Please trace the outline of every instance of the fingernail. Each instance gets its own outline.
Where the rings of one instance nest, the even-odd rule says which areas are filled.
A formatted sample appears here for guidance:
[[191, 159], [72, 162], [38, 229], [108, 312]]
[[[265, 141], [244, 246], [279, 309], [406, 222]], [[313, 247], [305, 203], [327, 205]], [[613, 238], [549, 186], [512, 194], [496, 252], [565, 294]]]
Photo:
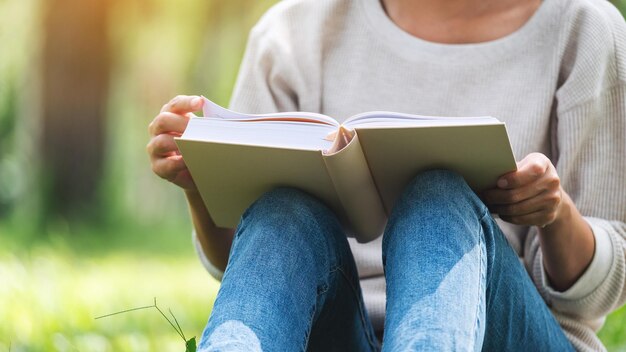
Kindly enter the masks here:
[[199, 108], [202, 102], [200, 97], [196, 97], [191, 100], [191, 106], [193, 107], [197, 107]]
[[508, 181], [505, 179], [499, 179], [497, 183], [498, 187], [503, 188], [507, 187], [508, 185]]

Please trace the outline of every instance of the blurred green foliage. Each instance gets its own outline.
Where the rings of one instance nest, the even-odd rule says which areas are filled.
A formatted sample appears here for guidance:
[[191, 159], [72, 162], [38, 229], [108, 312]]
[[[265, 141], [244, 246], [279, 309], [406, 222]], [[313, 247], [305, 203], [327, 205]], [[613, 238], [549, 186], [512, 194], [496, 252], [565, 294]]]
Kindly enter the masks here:
[[152, 0], [107, 1], [111, 7], [109, 30], [112, 63], [107, 111], [106, 157], [97, 206], [99, 213], [95, 219], [47, 218], [41, 213], [41, 190], [46, 174], [40, 177], [39, 140], [41, 133], [41, 74], [43, 29], [42, 25], [43, 7], [49, 3], [37, 0], [1, 0], [0, 5], [0, 322], [0, 351], [124, 351], [185, 351], [180, 338], [155, 312], [140, 312], [96, 321], [93, 317], [127, 308], [149, 304], [157, 296], [160, 307], [171, 307], [187, 336], [199, 337], [209, 315], [218, 285], [206, 272], [197, 259], [191, 241], [191, 229], [182, 192], [152, 174], [145, 149], [148, 139], [147, 126], [163, 104], [177, 94], [203, 94], [223, 104], [228, 101], [250, 28], [274, 1]]
[[24, 176], [20, 174], [23, 169], [18, 155], [22, 154], [22, 161], [29, 157], [29, 151], [25, 149], [18, 151], [17, 141], [21, 132], [18, 128], [24, 125], [18, 118], [18, 111], [19, 101], [28, 81], [25, 76], [29, 75], [27, 61], [34, 38], [33, 31], [34, 4], [29, 0], [21, 2], [17, 1], [0, 1], [0, 46], [2, 51], [0, 55], [0, 219], [7, 216], [10, 210], [18, 200], [25, 192]]
[[[193, 0], [180, 2], [169, 0], [138, 0], [124, 1], [100, 0], [110, 3], [109, 37], [112, 61], [109, 96], [107, 100], [107, 140], [105, 148], [106, 157], [98, 207], [102, 221], [114, 222], [126, 217], [147, 224], [164, 219], [178, 221], [186, 217], [186, 208], [180, 191], [154, 176], [150, 169], [145, 149], [148, 140], [147, 127], [162, 105], [177, 94], [203, 94], [220, 103], [227, 104], [243, 52], [248, 32], [259, 17], [274, 1], [243, 1]], [[41, 55], [43, 3], [36, 0], [5, 0], [0, 2], [0, 188], [0, 220], [10, 218], [31, 227], [37, 224], [42, 184], [46, 177], [37, 177], [40, 167], [38, 138], [41, 133], [41, 100], [40, 75], [42, 63], [46, 58]], [[36, 237], [45, 237], [45, 229], [33, 228]], [[52, 219], [51, 222], [68, 221], [72, 223], [77, 219]]]

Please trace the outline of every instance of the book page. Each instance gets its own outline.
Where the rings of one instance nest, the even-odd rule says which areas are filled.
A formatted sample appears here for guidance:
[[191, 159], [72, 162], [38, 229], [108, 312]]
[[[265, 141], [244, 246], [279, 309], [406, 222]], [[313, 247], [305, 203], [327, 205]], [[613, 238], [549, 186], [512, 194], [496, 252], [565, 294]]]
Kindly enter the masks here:
[[426, 116], [398, 113], [382, 111], [373, 111], [352, 116], [342, 124], [348, 128], [353, 129], [358, 127], [361, 128], [403, 127], [420, 126], [469, 125], [479, 125], [499, 123], [497, 119], [489, 116], [473, 117], [450, 117]]
[[310, 150], [327, 150], [333, 145], [326, 137], [336, 129], [336, 127], [324, 124], [287, 121], [255, 121], [227, 120], [219, 118], [202, 118], [191, 118], [189, 123], [181, 138], [190, 140], [259, 146], [282, 148]]
[[203, 108], [203, 113], [204, 117], [209, 117], [227, 120], [254, 121], [285, 121], [322, 124], [338, 127], [339, 123], [334, 119], [328, 116], [321, 114], [305, 112], [281, 112], [261, 114], [246, 114], [237, 112], [224, 108], [204, 97], [201, 97], [204, 99]]

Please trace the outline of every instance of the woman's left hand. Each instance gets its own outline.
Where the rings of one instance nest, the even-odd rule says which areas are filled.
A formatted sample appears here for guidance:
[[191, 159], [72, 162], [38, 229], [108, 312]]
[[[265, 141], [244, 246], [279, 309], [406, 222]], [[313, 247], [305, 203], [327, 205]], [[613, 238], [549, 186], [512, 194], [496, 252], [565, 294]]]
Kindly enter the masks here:
[[488, 190], [482, 193], [482, 198], [491, 212], [499, 215], [504, 221], [520, 225], [532, 225], [543, 227], [553, 223], [559, 216], [563, 199], [563, 191], [561, 187], [560, 179], [552, 162], [544, 155], [540, 153], [531, 153], [517, 164], [518, 170], [504, 175], [498, 180], [496, 188]]

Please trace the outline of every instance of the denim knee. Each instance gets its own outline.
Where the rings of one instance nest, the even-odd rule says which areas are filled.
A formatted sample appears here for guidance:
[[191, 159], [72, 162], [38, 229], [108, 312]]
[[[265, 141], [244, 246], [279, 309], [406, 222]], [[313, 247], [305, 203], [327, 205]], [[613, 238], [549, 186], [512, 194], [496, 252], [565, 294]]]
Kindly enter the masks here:
[[336, 216], [324, 203], [307, 193], [294, 188], [282, 187], [269, 191], [263, 195], [244, 212], [237, 234], [241, 233], [242, 227], [251, 226], [265, 229], [265, 232], [269, 232], [276, 238], [282, 238], [286, 236], [299, 237], [304, 241], [319, 241], [319, 236], [325, 237], [334, 235], [340, 227]]
[[284, 259], [286, 267], [294, 266], [293, 261], [306, 262], [308, 266], [314, 270], [316, 277], [323, 281], [320, 285], [327, 286], [325, 274], [337, 267], [345, 264], [348, 260], [349, 246], [341, 225], [335, 215], [324, 203], [312, 196], [302, 191], [291, 188], [278, 188], [266, 193], [255, 202], [244, 214], [235, 235], [235, 241], [233, 247], [245, 246], [251, 248], [262, 248], [270, 253], [277, 261], [279, 257]]
[[486, 207], [465, 181], [463, 177], [455, 172], [447, 170], [430, 170], [419, 174], [407, 185], [398, 203], [406, 202], [404, 203], [426, 202], [430, 207], [434, 206], [453, 207], [468, 207], [476, 211], [480, 215], [484, 215], [487, 211]]
[[418, 174], [409, 184], [405, 189], [404, 193], [415, 194], [420, 193], [420, 197], [447, 202], [457, 203], [461, 198], [474, 195], [462, 176], [455, 172], [447, 170], [430, 170]]
[[425, 223], [439, 220], [448, 221], [457, 218], [481, 218], [488, 212], [486, 207], [466, 183], [462, 176], [454, 172], [446, 170], [431, 170], [419, 174], [408, 184], [394, 206], [387, 229], [395, 228], [404, 223]]
[[258, 211], [260, 207], [262, 212], [275, 212], [272, 210], [281, 210], [282, 214], [293, 213], [298, 213], [302, 211], [307, 211], [313, 208], [323, 207], [323, 204], [312, 196], [302, 191], [295, 188], [283, 187], [279, 187], [265, 193], [255, 202], [248, 208], [244, 214], [245, 217], [251, 212]]
[[256, 217], [260, 217], [266, 220], [273, 220], [281, 223], [286, 221], [300, 223], [306, 223], [318, 216], [333, 215], [325, 205], [321, 201], [310, 195], [304, 192], [294, 188], [280, 187], [267, 192], [263, 195], [244, 212], [242, 218]]

